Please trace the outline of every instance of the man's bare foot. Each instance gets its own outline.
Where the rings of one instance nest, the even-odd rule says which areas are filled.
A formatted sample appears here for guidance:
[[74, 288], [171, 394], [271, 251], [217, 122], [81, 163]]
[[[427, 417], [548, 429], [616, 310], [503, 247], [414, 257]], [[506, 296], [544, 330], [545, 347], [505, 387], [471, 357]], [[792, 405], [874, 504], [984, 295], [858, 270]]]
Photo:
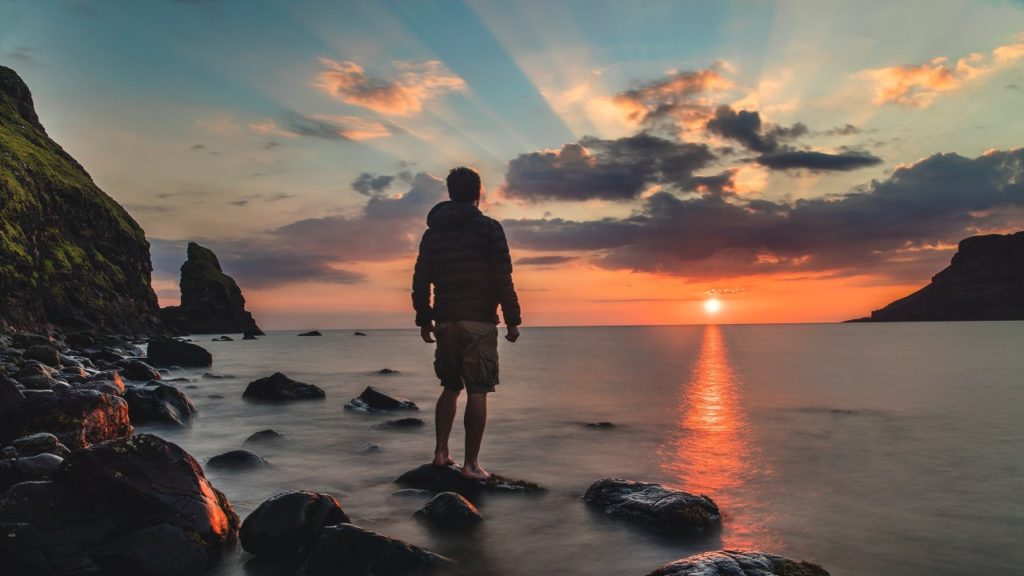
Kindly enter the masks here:
[[453, 458], [447, 454], [435, 454], [433, 461], [433, 465], [441, 467], [446, 466], [454, 465], [455, 463]]
[[460, 474], [465, 478], [480, 481], [488, 481], [492, 476], [492, 474], [488, 472], [478, 465], [471, 466], [467, 464], [461, 469]]

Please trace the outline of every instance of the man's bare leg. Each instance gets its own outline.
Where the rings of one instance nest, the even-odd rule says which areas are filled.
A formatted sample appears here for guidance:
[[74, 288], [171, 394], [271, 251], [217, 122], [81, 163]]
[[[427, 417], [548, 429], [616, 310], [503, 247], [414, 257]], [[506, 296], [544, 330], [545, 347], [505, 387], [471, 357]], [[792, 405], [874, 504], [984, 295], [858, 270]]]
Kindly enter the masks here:
[[433, 462], [434, 466], [442, 466], [454, 464], [454, 460], [449, 453], [448, 442], [457, 409], [457, 401], [460, 394], [460, 390], [444, 388], [437, 402], [435, 413], [436, 447]]
[[479, 480], [487, 480], [491, 475], [481, 467], [478, 460], [479, 453], [486, 424], [487, 412], [487, 393], [469, 392], [464, 420], [466, 432], [465, 461], [462, 471], [463, 476]]

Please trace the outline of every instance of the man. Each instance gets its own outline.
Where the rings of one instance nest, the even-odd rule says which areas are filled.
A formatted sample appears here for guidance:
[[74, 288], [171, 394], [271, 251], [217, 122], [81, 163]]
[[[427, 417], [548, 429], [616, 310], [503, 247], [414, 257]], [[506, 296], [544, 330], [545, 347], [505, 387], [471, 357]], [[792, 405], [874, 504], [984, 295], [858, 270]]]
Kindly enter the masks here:
[[[443, 389], [437, 403], [435, 416], [436, 444], [433, 463], [438, 466], [455, 464], [447, 446], [461, 390], [466, 388], [468, 396], [464, 421], [466, 432], [464, 465], [461, 472], [464, 477], [486, 481], [491, 475], [481, 467], [478, 458], [487, 417], [487, 394], [498, 384], [497, 317], [496, 308], [500, 303], [507, 328], [506, 340], [514, 342], [519, 338], [520, 309], [512, 278], [512, 264], [506, 239], [501, 224], [479, 212], [481, 181], [478, 173], [469, 168], [459, 167], [450, 171], [446, 181], [450, 199], [431, 208], [427, 218], [427, 229], [422, 238], [413, 278], [412, 299], [422, 339], [428, 343], [437, 343], [434, 367]], [[433, 307], [430, 300], [432, 284], [434, 293]]]

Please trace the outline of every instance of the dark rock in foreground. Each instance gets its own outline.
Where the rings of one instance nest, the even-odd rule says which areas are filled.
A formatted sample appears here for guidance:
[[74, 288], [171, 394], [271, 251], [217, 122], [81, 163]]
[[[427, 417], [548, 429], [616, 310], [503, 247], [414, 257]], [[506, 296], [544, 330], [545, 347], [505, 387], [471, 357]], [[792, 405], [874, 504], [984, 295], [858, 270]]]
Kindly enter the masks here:
[[226, 470], [243, 470], [259, 468], [269, 466], [269, 462], [259, 455], [250, 451], [242, 449], [237, 449], [226, 452], [222, 454], [211, 457], [207, 463], [207, 467]]
[[36, 393], [26, 398], [0, 420], [0, 445], [36, 432], [48, 432], [56, 435], [65, 446], [72, 449], [81, 448], [109, 440], [127, 437], [134, 431], [130, 422], [127, 403], [120, 397], [91, 390], [74, 389], [61, 394], [48, 393], [44, 394]]
[[477, 524], [483, 519], [476, 507], [462, 495], [454, 492], [442, 492], [434, 497], [414, 514], [439, 526], [449, 528], [461, 528]]
[[177, 446], [159, 438], [144, 434], [73, 452], [47, 482], [27, 482], [15, 485], [0, 500], [0, 556], [5, 557], [5, 567], [14, 567], [17, 573], [92, 573], [100, 569], [119, 574], [193, 574], [209, 568], [229, 546], [237, 534], [238, 519], [225, 497], [207, 481], [198, 463]]
[[621, 518], [642, 524], [661, 532], [688, 535], [701, 535], [713, 533], [721, 529], [721, 515], [716, 505], [709, 497], [666, 488], [659, 484], [635, 482], [626, 480], [605, 478], [592, 484], [583, 496], [584, 501], [601, 509], [607, 515]]
[[212, 365], [212, 356], [208, 351], [197, 345], [189, 342], [184, 342], [170, 338], [159, 336], [149, 340], [147, 352], [148, 359], [152, 365], [164, 367], [176, 366], [189, 367], [208, 367]]
[[292, 491], [276, 495], [261, 504], [244, 520], [240, 533], [242, 548], [258, 557], [283, 557], [306, 552], [317, 542], [324, 527], [342, 523], [351, 523], [349, 519], [334, 496], [308, 491]]
[[666, 564], [646, 576], [829, 576], [828, 572], [817, 564], [794, 561], [778, 555], [752, 551], [721, 550], [694, 555]]
[[322, 336], [322, 333], [317, 330], [313, 330], [311, 331], [310, 331], [298, 334], [298, 336]]
[[302, 574], [306, 576], [335, 576], [341, 574], [348, 576], [402, 576], [434, 573], [453, 566], [452, 561], [431, 551], [360, 528], [351, 524], [344, 523], [324, 528], [317, 544], [304, 565]]
[[249, 399], [272, 401], [281, 401], [305, 399], [322, 399], [326, 397], [326, 393], [317, 386], [292, 380], [282, 373], [278, 372], [268, 377], [261, 378], [249, 383], [242, 397]]
[[405, 398], [393, 396], [373, 386], [369, 386], [358, 397], [351, 400], [345, 404], [345, 409], [368, 412], [379, 411], [408, 410], [418, 410], [416, 404]]
[[388, 420], [374, 425], [373, 428], [378, 429], [392, 429], [405, 430], [423, 427], [426, 423], [421, 418], [413, 417], [405, 418]]
[[124, 398], [128, 403], [131, 420], [136, 423], [164, 423], [182, 426], [190, 426], [197, 411], [194, 405], [182, 391], [174, 386], [154, 381], [141, 386], [128, 386], [125, 391]]
[[439, 493], [444, 492], [454, 492], [470, 498], [486, 493], [536, 493], [545, 490], [540, 486], [532, 482], [521, 480], [513, 480], [495, 474], [486, 482], [464, 478], [460, 473], [461, 467], [455, 465], [447, 466], [438, 466], [428, 463], [413, 469], [401, 475], [394, 483], [410, 488], [417, 488]]

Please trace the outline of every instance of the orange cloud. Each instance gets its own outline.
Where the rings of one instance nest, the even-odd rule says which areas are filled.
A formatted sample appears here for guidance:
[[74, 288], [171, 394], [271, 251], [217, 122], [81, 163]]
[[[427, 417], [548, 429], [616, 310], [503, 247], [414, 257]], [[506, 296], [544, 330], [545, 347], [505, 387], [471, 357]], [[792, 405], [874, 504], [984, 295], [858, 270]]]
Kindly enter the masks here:
[[423, 62], [397, 61], [393, 63], [399, 73], [396, 77], [389, 79], [368, 76], [363, 67], [351, 61], [339, 61], [321, 57], [320, 62], [324, 69], [317, 74], [317, 79], [314, 85], [336, 98], [348, 104], [364, 107], [386, 115], [410, 115], [421, 111], [425, 101], [447, 92], [467, 90], [467, 85], [464, 80], [452, 72], [438, 59]]
[[625, 116], [633, 122], [650, 124], [668, 120], [679, 125], [684, 131], [701, 129], [713, 112], [710, 95], [733, 89], [734, 83], [724, 75], [733, 71], [732, 64], [720, 60], [707, 69], [672, 73], [668, 78], [649, 83], [634, 89], [627, 90], [616, 95], [612, 101]]
[[992, 53], [991, 57], [978, 53], [973, 53], [960, 59], [954, 64], [944, 57], [938, 57], [925, 64], [888, 67], [865, 70], [859, 74], [875, 83], [873, 103], [877, 105], [893, 104], [905, 106], [928, 107], [939, 94], [960, 89], [969, 81], [994, 71], [1024, 57], [1024, 34], [1021, 34], [1017, 43], [997, 47]]

